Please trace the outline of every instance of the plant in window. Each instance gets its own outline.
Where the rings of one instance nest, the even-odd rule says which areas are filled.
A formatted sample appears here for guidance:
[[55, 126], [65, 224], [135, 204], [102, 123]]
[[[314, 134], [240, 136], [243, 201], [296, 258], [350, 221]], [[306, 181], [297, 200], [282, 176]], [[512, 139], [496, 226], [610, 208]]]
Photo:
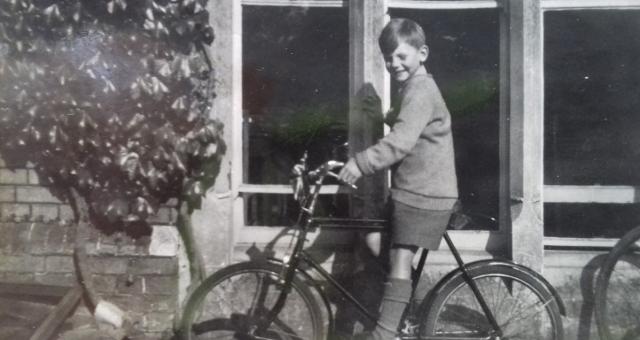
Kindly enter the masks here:
[[[215, 180], [224, 148], [221, 137], [222, 125], [208, 116], [214, 94], [212, 69], [203, 45], [213, 42], [213, 31], [208, 25], [208, 13], [205, 9], [206, 0], [151, 0], [141, 1], [111, 0], [107, 1], [79, 0], [54, 1], [11, 0], [0, 3], [0, 153], [7, 163], [19, 167], [32, 163], [41, 180], [57, 196], [70, 202], [75, 210], [78, 229], [75, 254], [80, 268], [79, 277], [86, 276], [84, 239], [89, 223], [101, 227], [128, 229], [141, 224], [164, 203], [177, 198], [179, 212], [178, 227], [188, 248], [192, 243], [189, 213], [199, 205], [202, 196]], [[193, 279], [198, 280], [201, 274], [194, 249], [189, 251]], [[88, 286], [89, 307], [96, 307], [97, 300]]]

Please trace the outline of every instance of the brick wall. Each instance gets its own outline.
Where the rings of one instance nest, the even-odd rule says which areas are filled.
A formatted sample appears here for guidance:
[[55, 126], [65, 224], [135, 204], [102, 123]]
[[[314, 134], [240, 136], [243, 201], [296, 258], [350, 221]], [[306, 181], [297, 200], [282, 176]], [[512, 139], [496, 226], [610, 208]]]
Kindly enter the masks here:
[[[71, 207], [50, 194], [47, 188], [40, 186], [33, 168], [11, 170], [0, 160], [0, 281], [15, 283], [33, 283], [70, 286], [76, 283], [75, 270], [72, 257], [75, 237], [75, 228], [73, 224], [73, 213]], [[136, 328], [147, 335], [145, 339], [162, 339], [171, 328], [178, 295], [178, 262], [177, 253], [178, 237], [173, 227], [155, 227], [153, 234], [134, 238], [122, 232], [117, 232], [107, 235], [94, 229], [86, 246], [89, 256], [88, 262], [93, 274], [91, 279], [99, 296], [117, 305], [131, 315]], [[85, 307], [80, 306], [64, 327], [68, 330], [58, 339], [78, 339], [77, 330], [84, 332], [97, 327]], [[165, 206], [150, 220], [156, 225], [169, 225], [174, 223], [176, 216], [175, 210], [170, 206]]]

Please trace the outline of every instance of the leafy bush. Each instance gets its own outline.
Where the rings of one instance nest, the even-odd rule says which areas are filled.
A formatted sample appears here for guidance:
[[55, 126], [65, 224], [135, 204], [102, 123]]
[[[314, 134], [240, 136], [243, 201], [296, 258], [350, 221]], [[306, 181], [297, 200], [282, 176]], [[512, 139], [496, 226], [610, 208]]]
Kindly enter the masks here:
[[208, 117], [214, 92], [213, 72], [203, 45], [212, 43], [214, 33], [209, 26], [205, 0], [108, 0], [8, 0], [0, 2], [0, 152], [9, 165], [23, 166], [29, 162], [34, 165], [43, 183], [65, 198], [74, 190], [88, 202], [95, 221], [126, 226], [132, 222], [143, 221], [168, 199], [176, 198], [196, 204], [217, 175], [220, 156], [224, 151], [221, 136], [221, 123]]

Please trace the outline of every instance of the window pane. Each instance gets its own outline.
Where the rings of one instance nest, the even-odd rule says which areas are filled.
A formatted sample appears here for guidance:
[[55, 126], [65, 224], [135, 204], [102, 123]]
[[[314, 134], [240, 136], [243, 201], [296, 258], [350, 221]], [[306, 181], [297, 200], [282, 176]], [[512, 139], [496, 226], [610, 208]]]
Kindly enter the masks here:
[[545, 236], [560, 237], [581, 237], [586, 238], [597, 237], [618, 238], [624, 235], [625, 232], [640, 224], [640, 207], [635, 204], [586, 204], [548, 203], [544, 205], [545, 232]]
[[499, 142], [499, 11], [494, 9], [472, 10], [405, 10], [395, 9], [391, 11], [391, 17], [403, 17], [413, 19], [424, 28], [430, 50], [427, 66], [428, 71], [432, 73], [441, 90], [452, 116], [452, 121], [460, 195], [465, 210], [473, 211], [494, 217], [498, 216]]
[[323, 8], [252, 6], [243, 6], [243, 101], [244, 123], [244, 182], [258, 184], [287, 184], [290, 168], [308, 149], [311, 165], [317, 164], [329, 158], [332, 144], [346, 141], [346, 133], [348, 106], [348, 15], [346, 8]]
[[[296, 222], [299, 211], [299, 204], [293, 199], [293, 195], [275, 194], [244, 194], [245, 198], [245, 222], [247, 226], [291, 226]], [[329, 217], [344, 218], [349, 217], [349, 202], [348, 195], [343, 194], [337, 195], [323, 195], [319, 196], [315, 212], [315, 216], [322, 217]]]
[[[637, 94], [640, 90], [640, 70], [635, 66], [640, 50], [640, 39], [637, 33], [640, 28], [640, 10], [584, 10], [575, 11], [549, 12], [545, 14], [544, 52], [545, 92], [545, 184], [557, 185], [638, 185], [640, 181], [640, 138], [637, 133], [640, 129], [639, 99]], [[637, 205], [603, 204], [545, 204], [545, 236], [583, 237], [619, 237], [640, 221]]]
[[640, 68], [636, 67], [640, 52], [640, 11], [596, 10], [549, 12], [544, 16], [545, 26], [544, 42], [545, 60], [545, 184], [583, 185], [638, 185], [640, 181], [640, 114], [637, 110], [640, 106]]

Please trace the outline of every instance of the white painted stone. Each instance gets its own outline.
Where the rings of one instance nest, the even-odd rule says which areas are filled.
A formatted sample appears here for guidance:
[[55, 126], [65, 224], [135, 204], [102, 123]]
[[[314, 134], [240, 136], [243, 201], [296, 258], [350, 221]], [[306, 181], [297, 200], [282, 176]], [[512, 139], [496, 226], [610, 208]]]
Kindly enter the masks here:
[[151, 240], [149, 248], [149, 254], [153, 256], [176, 256], [178, 253], [179, 235], [176, 227], [172, 226], [153, 226], [153, 232], [152, 230]]
[[97, 305], [95, 309], [94, 316], [97, 322], [102, 323], [106, 323], [118, 328], [122, 327], [124, 321], [124, 317], [125, 313], [118, 307], [112, 303], [102, 300]]

